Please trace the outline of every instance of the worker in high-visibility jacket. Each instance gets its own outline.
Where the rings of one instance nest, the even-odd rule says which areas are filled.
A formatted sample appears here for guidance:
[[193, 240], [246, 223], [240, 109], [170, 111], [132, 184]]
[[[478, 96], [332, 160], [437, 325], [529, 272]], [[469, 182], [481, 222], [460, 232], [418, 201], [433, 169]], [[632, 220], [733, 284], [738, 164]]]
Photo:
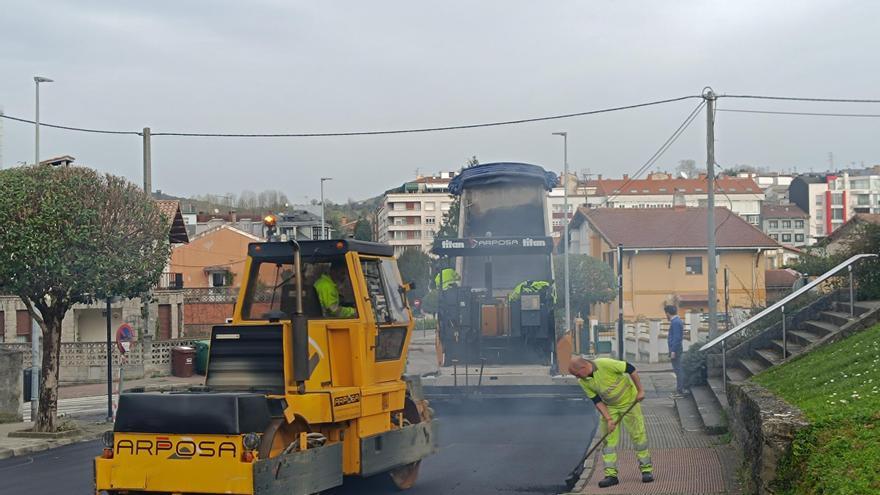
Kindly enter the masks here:
[[347, 318], [351, 318], [357, 315], [356, 308], [349, 306], [342, 306], [340, 303], [340, 286], [347, 278], [347, 272], [345, 263], [341, 261], [336, 261], [331, 264], [329, 273], [323, 273], [316, 281], [314, 285], [322, 310], [322, 314], [326, 317]]
[[538, 294], [546, 290], [552, 290], [551, 294], [555, 304], [556, 298], [555, 289], [554, 291], [553, 283], [541, 280], [526, 280], [515, 286], [512, 292], [508, 296], [508, 300], [511, 302], [516, 301], [520, 299], [521, 294]]
[[460, 284], [461, 279], [458, 273], [453, 268], [444, 268], [435, 277], [435, 286], [439, 289], [444, 291], [453, 286], [456, 286]]
[[638, 374], [633, 365], [627, 362], [608, 358], [589, 360], [579, 357], [575, 357], [570, 360], [569, 372], [578, 378], [578, 382], [588, 397], [592, 400], [603, 419], [600, 425], [600, 434], [604, 436], [609, 431], [603, 449], [604, 472], [605, 478], [598, 483], [599, 487], [603, 488], [619, 484], [616, 447], [619, 445], [620, 431], [617, 424], [622, 420], [636, 451], [643, 483], [653, 482], [653, 467], [648, 446], [648, 438], [640, 402], [644, 399], [645, 393]]

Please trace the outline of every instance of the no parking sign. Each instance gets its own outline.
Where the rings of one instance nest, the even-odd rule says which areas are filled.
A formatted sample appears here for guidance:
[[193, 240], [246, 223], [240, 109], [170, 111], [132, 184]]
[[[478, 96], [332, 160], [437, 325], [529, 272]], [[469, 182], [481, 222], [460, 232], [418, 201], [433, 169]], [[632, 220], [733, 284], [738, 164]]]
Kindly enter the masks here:
[[134, 331], [128, 323], [124, 323], [117, 329], [115, 338], [117, 347], [122, 355], [124, 355], [131, 349], [131, 343], [135, 337]]

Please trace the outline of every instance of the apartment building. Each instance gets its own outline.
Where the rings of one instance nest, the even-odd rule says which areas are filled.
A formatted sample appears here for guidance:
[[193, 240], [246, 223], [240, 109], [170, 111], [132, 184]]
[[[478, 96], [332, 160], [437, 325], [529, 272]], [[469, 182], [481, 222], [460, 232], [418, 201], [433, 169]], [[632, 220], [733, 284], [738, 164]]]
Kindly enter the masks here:
[[[595, 188], [595, 193], [588, 196], [588, 206], [615, 208], [671, 208], [676, 194], [683, 200], [684, 207], [706, 207], [708, 199], [707, 180], [705, 174], [695, 178], [677, 178], [662, 172], [656, 172], [643, 179], [630, 179], [625, 173], [622, 179], [603, 179], [600, 175], [597, 180], [590, 182], [590, 186]], [[763, 191], [751, 177], [739, 177], [719, 176], [715, 182], [715, 206], [727, 208], [754, 226], [760, 225], [761, 206], [765, 196]]]
[[806, 175], [797, 177], [790, 186], [790, 200], [808, 213], [811, 219], [810, 226], [811, 244], [828, 236], [858, 213], [871, 214], [880, 213], [880, 175], [868, 168], [863, 175], [853, 173]]
[[[591, 189], [589, 185], [579, 181], [575, 175], [569, 175], [567, 185], [563, 187], [564, 175], [560, 173], [560, 184], [547, 193], [546, 206], [548, 220], [547, 224], [551, 227], [551, 236], [558, 239], [562, 237], [564, 229], [566, 215], [570, 222], [579, 207], [587, 204], [588, 193]], [[567, 186], [568, 188], [568, 201], [567, 216], [565, 213], [565, 191]]]
[[402, 254], [406, 249], [420, 249], [426, 253], [430, 252], [434, 237], [441, 227], [445, 215], [449, 210], [454, 199], [448, 192], [449, 181], [454, 177], [455, 172], [443, 172], [434, 176], [421, 176], [396, 188], [386, 192], [380, 205], [377, 210], [377, 240], [393, 246], [396, 255]]

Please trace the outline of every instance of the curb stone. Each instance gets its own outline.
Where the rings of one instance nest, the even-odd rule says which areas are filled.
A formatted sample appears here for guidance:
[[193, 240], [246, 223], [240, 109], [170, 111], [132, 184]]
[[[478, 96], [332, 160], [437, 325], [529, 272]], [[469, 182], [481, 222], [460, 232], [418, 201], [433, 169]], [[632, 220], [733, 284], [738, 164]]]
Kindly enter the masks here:
[[21, 456], [52, 449], [72, 444], [86, 442], [101, 439], [102, 433], [96, 433], [90, 432], [84, 434], [52, 441], [46, 441], [16, 448], [0, 448], [0, 460]]

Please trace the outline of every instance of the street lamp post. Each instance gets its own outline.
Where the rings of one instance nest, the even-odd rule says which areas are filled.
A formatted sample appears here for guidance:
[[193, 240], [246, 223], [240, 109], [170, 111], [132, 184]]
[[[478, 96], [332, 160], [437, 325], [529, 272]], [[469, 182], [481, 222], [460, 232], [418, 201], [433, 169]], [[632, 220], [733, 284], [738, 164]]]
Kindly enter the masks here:
[[570, 292], [569, 238], [568, 187], [567, 188], [568, 178], [567, 141], [567, 132], [556, 132], [552, 135], [562, 136], [564, 145], [564, 167], [562, 184], [564, 189], [563, 222], [564, 255], [565, 297], [565, 332], [571, 333]]
[[320, 177], [321, 189], [321, 232], [320, 239], [324, 241], [327, 237], [326, 235], [325, 222], [325, 217], [324, 194], [324, 182], [328, 181], [333, 179], [329, 177]]
[[[31, 368], [32, 373], [31, 378], [31, 421], [36, 421], [39, 409], [40, 340], [41, 332], [39, 325], [35, 320], [32, 321], [31, 338], [32, 363]], [[37, 167], [40, 163], [40, 128], [39, 105], [40, 83], [49, 83], [54, 81], [46, 77], [34, 76], [35, 88], [35, 160], [34, 162]]]

